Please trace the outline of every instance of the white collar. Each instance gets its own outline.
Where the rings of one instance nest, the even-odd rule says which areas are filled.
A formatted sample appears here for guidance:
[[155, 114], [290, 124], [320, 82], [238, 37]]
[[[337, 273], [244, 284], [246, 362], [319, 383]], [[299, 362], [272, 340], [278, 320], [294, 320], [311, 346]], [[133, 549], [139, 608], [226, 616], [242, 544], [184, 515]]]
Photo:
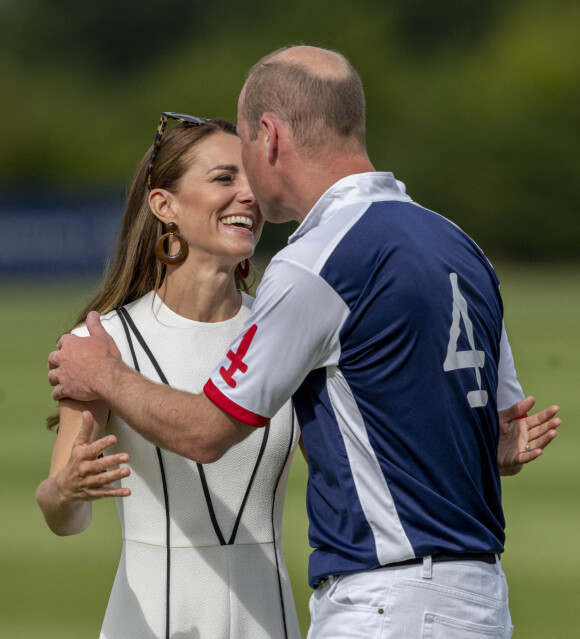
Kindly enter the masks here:
[[413, 201], [406, 193], [405, 184], [395, 179], [393, 174], [389, 172], [369, 172], [350, 175], [340, 180], [333, 185], [322, 195], [294, 233], [288, 238], [288, 244], [293, 243], [308, 232], [331, 218], [338, 210], [349, 204], [360, 202], [384, 201], [388, 200], [399, 201]]

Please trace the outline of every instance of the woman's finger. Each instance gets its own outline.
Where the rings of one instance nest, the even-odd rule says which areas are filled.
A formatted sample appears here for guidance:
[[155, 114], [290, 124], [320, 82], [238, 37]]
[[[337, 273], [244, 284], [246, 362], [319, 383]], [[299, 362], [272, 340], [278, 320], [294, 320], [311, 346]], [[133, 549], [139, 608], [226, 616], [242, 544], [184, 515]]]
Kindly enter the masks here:
[[129, 455], [125, 453], [119, 453], [112, 455], [108, 455], [95, 459], [91, 458], [80, 462], [78, 466], [78, 473], [79, 477], [88, 477], [94, 475], [100, 475], [107, 472], [110, 469], [125, 463], [129, 462]]
[[74, 444], [76, 446], [85, 445], [89, 445], [93, 431], [94, 427], [94, 419], [92, 414], [88, 411], [84, 411], [82, 414], [82, 420], [80, 428]]
[[83, 459], [96, 459], [103, 453], [108, 449], [115, 445], [117, 441], [116, 437], [112, 435], [108, 435], [86, 446], [84, 450]]
[[106, 486], [95, 488], [87, 488], [84, 493], [84, 501], [95, 501], [99, 499], [113, 497], [120, 497], [121, 498], [130, 496], [131, 492], [129, 488], [121, 488], [105, 485]]
[[540, 436], [528, 442], [529, 451], [543, 450], [546, 447], [554, 440], [557, 435], [557, 431], [551, 429], [546, 432]]
[[107, 486], [130, 475], [130, 469], [126, 467], [122, 467], [97, 474], [92, 474], [85, 476], [82, 480], [82, 489], [98, 489]]
[[528, 441], [531, 445], [532, 442], [536, 442], [541, 437], [542, 437], [548, 433], [552, 432], [551, 440], [556, 436], [556, 429], [561, 425], [561, 421], [559, 418], [555, 418], [536, 426], [529, 428], [528, 433]]
[[553, 405], [535, 414], [531, 415], [527, 418], [527, 423], [529, 428], [536, 427], [546, 423], [556, 416], [560, 408], [556, 405]]

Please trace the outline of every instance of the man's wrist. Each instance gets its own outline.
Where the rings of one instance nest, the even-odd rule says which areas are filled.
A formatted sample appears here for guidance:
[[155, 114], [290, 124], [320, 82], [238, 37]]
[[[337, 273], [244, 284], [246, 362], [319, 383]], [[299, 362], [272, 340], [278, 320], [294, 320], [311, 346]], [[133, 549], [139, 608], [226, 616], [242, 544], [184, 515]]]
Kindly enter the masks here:
[[110, 354], [108, 354], [104, 361], [104, 367], [90, 381], [91, 391], [99, 398], [110, 404], [114, 396], [115, 390], [120, 384], [123, 373], [123, 369], [128, 370], [122, 361]]

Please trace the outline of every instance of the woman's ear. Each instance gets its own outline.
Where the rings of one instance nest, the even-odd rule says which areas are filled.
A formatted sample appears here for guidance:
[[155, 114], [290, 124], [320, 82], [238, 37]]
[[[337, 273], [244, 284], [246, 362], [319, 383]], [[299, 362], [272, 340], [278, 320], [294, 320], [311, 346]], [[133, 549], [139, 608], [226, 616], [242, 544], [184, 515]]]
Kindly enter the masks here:
[[164, 223], [175, 221], [175, 215], [172, 209], [172, 194], [167, 190], [159, 188], [154, 188], [149, 194], [148, 200], [149, 206], [154, 215]]

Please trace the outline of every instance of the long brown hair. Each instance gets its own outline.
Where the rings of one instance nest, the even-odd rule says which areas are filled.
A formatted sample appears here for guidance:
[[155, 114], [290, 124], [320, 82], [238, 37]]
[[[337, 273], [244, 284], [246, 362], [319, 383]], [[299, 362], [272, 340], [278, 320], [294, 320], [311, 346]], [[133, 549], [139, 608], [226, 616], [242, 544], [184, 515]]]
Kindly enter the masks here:
[[[163, 284], [167, 267], [156, 259], [154, 247], [163, 232], [161, 221], [152, 213], [148, 203], [147, 172], [152, 146], [143, 157], [134, 175], [124, 212], [119, 239], [114, 257], [107, 267], [99, 290], [79, 314], [73, 328], [85, 323], [88, 312], [94, 310], [103, 315], [114, 309], [138, 299], [152, 290], [156, 290]], [[162, 188], [175, 193], [179, 188], [181, 179], [195, 160], [195, 154], [189, 152], [204, 139], [219, 132], [237, 136], [235, 125], [222, 118], [210, 120], [202, 125], [176, 124], [163, 137], [157, 152], [151, 178], [152, 188]], [[249, 287], [236, 270], [236, 287], [248, 293]], [[58, 411], [47, 418], [47, 427], [51, 429], [60, 422]]]

